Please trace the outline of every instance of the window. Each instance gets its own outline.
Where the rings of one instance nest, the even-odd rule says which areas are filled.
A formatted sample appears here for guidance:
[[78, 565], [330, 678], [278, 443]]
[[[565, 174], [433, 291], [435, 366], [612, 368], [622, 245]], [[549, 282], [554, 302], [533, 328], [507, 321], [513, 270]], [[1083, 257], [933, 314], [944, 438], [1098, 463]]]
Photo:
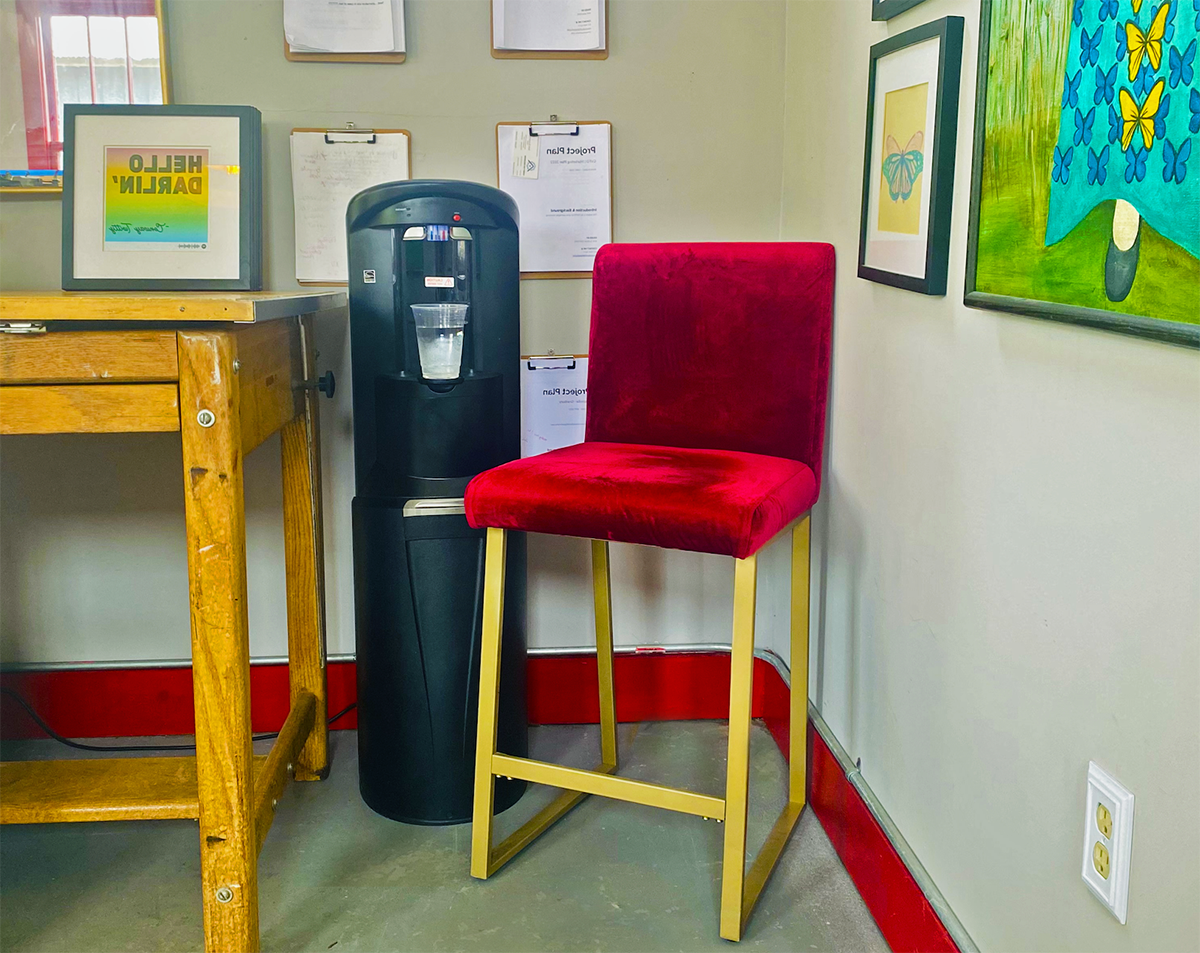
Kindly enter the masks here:
[[63, 105], [70, 103], [126, 104], [160, 104], [164, 102], [159, 27], [155, 0], [16, 0], [29, 169], [34, 170], [57, 170], [62, 168]]

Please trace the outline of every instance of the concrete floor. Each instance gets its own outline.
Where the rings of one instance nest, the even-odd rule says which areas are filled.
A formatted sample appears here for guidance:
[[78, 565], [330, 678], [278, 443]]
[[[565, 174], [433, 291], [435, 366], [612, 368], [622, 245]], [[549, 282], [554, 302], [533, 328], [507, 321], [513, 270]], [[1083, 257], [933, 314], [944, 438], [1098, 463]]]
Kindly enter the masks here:
[[[468, 877], [470, 826], [420, 827], [394, 823], [371, 812], [358, 797], [355, 736], [352, 732], [333, 732], [334, 768], [325, 783], [288, 785], [259, 862], [262, 946], [266, 951], [692, 951], [733, 949], [717, 936], [722, 826], [693, 817], [599, 798], [589, 798], [487, 883]], [[199, 950], [202, 942], [196, 824], [185, 821], [5, 826], [0, 834], [0, 951]], [[888, 949], [814, 815], [806, 811], [748, 926], [742, 949], [882, 951]], [[725, 726], [715, 721], [621, 725], [622, 774], [722, 795]], [[767, 731], [756, 725], [753, 732], [749, 842], [756, 851], [785, 799], [785, 764]], [[591, 767], [599, 747], [596, 728], [569, 726], [532, 729], [532, 757]], [[532, 786], [521, 802], [497, 820], [497, 838], [503, 837], [553, 796], [554, 792]], [[48, 741], [6, 744], [4, 758], [62, 757], [67, 749]]]

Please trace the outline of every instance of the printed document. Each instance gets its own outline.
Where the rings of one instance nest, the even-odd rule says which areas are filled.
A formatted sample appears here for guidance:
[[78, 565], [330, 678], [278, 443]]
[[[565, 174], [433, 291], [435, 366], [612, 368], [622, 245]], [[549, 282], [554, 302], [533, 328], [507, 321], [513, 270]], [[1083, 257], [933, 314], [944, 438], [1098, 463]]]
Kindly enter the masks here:
[[498, 50], [577, 51], [601, 50], [605, 48], [604, 0], [493, 0], [493, 47]]
[[328, 144], [325, 132], [294, 132], [291, 137], [291, 153], [295, 219], [296, 277], [298, 281], [341, 283], [348, 281], [347, 244], [345, 217], [349, 200], [360, 191], [373, 185], [410, 178], [408, 137], [402, 133], [374, 134], [375, 142], [337, 141], [337, 134], [330, 135], [334, 142]]
[[[519, 131], [529, 131], [529, 124], [501, 124], [497, 129], [499, 187], [516, 201], [520, 212], [520, 271], [525, 272], [591, 272], [598, 247], [612, 241], [611, 160], [611, 127], [610, 123], [533, 125], [537, 146], [536, 177], [514, 175], [514, 153]], [[575, 135], [561, 134], [564, 129], [578, 130]]]
[[584, 439], [587, 391], [588, 357], [566, 356], [523, 356], [520, 374], [521, 386], [521, 457], [527, 457], [579, 443]]
[[285, 38], [290, 50], [297, 52], [325, 52], [348, 53], [379, 52], [405, 52], [403, 0], [284, 0], [284, 22]]

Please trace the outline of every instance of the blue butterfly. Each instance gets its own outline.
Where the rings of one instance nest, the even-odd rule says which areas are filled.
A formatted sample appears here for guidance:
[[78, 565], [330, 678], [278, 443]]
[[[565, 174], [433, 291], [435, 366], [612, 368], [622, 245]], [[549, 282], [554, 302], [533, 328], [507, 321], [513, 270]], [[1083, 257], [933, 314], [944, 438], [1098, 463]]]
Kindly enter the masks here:
[[1139, 98], [1143, 97], [1153, 84], [1155, 71], [1150, 64], [1148, 56], [1142, 63], [1132, 87], [1133, 93]]
[[1073, 78], [1068, 75], [1065, 78], [1065, 84], [1063, 93], [1062, 108], [1070, 107], [1073, 108], [1078, 105], [1078, 97], [1080, 83], [1082, 75], [1082, 71], [1077, 71]]
[[1158, 112], [1154, 115], [1155, 138], [1161, 138], [1165, 137], [1166, 118], [1169, 112], [1171, 98], [1170, 93], [1162, 96]]
[[[1107, 18], [1117, 19], [1118, 14], [1118, 0], [1100, 0], [1099, 17], [1101, 23]], [[1080, 21], [1076, 20], [1076, 26]], [[1076, 9], [1080, 9], [1081, 4]]]
[[1100, 30], [1098, 27], [1090, 39], [1085, 28], [1081, 30], [1081, 39], [1080, 66], [1084, 67], [1098, 62], [1099, 56]]
[[1200, 132], [1200, 90], [1194, 88], [1190, 91], [1189, 108], [1191, 115], [1189, 126], [1189, 130], [1193, 133]]
[[1088, 184], [1104, 184], [1107, 176], [1107, 163], [1109, 156], [1109, 146], [1106, 145], [1099, 153], [1089, 150], [1088, 157], [1089, 170], [1087, 178]]
[[[1177, 9], [1178, 3], [1168, 1], [1168, 12], [1164, 27], [1164, 41], [1168, 43], [1172, 41], [1175, 31], [1174, 21]], [[1156, 15], [1159, 11], [1160, 7], [1155, 10]]]
[[1184, 140], [1183, 144], [1176, 150], [1169, 141], [1164, 139], [1164, 146], [1163, 151], [1164, 159], [1163, 181], [1169, 183], [1174, 179], [1177, 184], [1182, 184], [1187, 172], [1186, 163], [1191, 153], [1191, 138]]
[[1073, 148], [1069, 146], [1064, 154], [1056, 145], [1053, 157], [1052, 179], [1064, 185], [1068, 182], [1070, 174], [1070, 166], [1073, 156]]
[[1072, 14], [1073, 22], [1078, 27], [1082, 22], [1083, 0], [1075, 0]]
[[1074, 145], [1090, 144], [1093, 134], [1093, 125], [1097, 108], [1093, 106], [1086, 116], [1077, 108], [1075, 112], [1075, 122]]
[[1116, 47], [1115, 59], [1119, 61], [1125, 58], [1128, 52], [1127, 38], [1126, 31], [1123, 24], [1117, 23], [1115, 27]]
[[1116, 110], [1114, 106], [1110, 106], [1109, 115], [1110, 128], [1108, 137], [1109, 143], [1114, 143], [1121, 138], [1123, 127], [1123, 123], [1122, 118]]
[[1194, 26], [1197, 31], [1200, 31], [1200, 0], [1193, 0], [1193, 6], [1195, 13], [1195, 22]]
[[908, 200], [912, 193], [916, 179], [922, 170], [924, 158], [921, 150], [923, 145], [923, 133], [919, 131], [914, 133], [902, 151], [894, 137], [889, 135], [886, 140], [886, 148], [888, 152], [882, 163], [883, 174], [888, 184], [889, 194], [892, 201]]
[[1145, 178], [1147, 151], [1141, 148], [1130, 148], [1126, 153], [1127, 164], [1125, 174], [1125, 181], [1131, 184], [1134, 180], [1141, 181]]
[[1114, 98], [1115, 82], [1119, 64], [1114, 64], [1107, 74], [1098, 65], [1095, 69], [1095, 82], [1094, 103], [1099, 104], [1103, 102], [1112, 103]]
[[1170, 72], [1169, 85], [1174, 88], [1181, 83], [1185, 85], [1191, 84], [1194, 74], [1194, 64], [1198, 40], [1194, 37], [1182, 55], [1177, 48], [1172, 46], [1169, 53], [1169, 66]]

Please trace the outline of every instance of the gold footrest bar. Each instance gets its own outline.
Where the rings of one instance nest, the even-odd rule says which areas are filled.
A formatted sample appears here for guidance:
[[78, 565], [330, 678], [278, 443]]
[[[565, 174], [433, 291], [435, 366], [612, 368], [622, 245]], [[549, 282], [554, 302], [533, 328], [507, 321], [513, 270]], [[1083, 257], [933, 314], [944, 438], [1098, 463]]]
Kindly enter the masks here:
[[721, 820], [725, 819], [725, 801], [719, 798], [636, 780], [499, 754], [492, 756], [492, 770], [494, 774], [611, 798]]
[[[504, 840], [491, 852], [487, 867], [487, 876], [490, 876], [539, 836], [556, 823], [588, 795], [583, 791], [567, 790]], [[616, 765], [600, 763], [595, 770], [596, 774], [610, 774], [616, 769]]]
[[762, 890], [771, 874], [787, 844], [804, 807], [804, 802], [791, 802], [783, 810], [746, 875], [741, 915], [741, 925], [743, 930], [751, 914]]

